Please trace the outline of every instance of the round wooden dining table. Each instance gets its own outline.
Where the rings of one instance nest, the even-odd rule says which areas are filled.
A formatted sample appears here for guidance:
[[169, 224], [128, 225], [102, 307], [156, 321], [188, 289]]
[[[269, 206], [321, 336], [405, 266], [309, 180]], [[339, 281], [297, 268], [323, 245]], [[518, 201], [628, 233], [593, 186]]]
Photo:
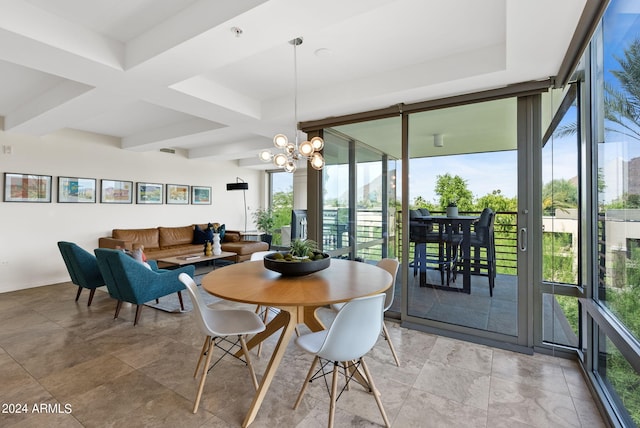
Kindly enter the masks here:
[[392, 285], [393, 279], [388, 272], [374, 265], [346, 260], [332, 259], [331, 264], [327, 269], [309, 275], [294, 277], [285, 277], [264, 267], [263, 261], [249, 261], [227, 266], [213, 271], [204, 276], [202, 280], [202, 287], [212, 295], [228, 300], [244, 303], [280, 308], [279, 312], [267, 325], [265, 331], [256, 335], [247, 342], [247, 348], [252, 348], [281, 329], [283, 329], [242, 426], [246, 427], [253, 422], [282, 358], [296, 326], [303, 323], [312, 331], [319, 331], [325, 328], [315, 312], [318, 308], [326, 305], [348, 301], [354, 298], [382, 293]]

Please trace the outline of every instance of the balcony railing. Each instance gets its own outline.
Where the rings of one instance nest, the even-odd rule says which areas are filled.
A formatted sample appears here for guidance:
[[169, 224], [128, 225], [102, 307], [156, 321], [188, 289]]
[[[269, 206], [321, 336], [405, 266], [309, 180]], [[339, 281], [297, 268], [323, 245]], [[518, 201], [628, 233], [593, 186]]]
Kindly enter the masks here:
[[[516, 275], [517, 259], [517, 213], [512, 211], [497, 211], [494, 228], [496, 255], [496, 267], [497, 273]], [[368, 260], [378, 260], [382, 258], [384, 241], [382, 212], [378, 210], [358, 210], [356, 216], [355, 240], [357, 247], [356, 257]], [[338, 210], [330, 210], [324, 209], [323, 236], [323, 249], [334, 256], [345, 255], [353, 251], [349, 246], [350, 229], [347, 221], [339, 219]], [[401, 220], [401, 212], [397, 211], [392, 215], [388, 229], [388, 252], [386, 256], [402, 258], [401, 249], [401, 239], [403, 231]], [[478, 211], [460, 212], [460, 215], [481, 215]], [[413, 262], [413, 245], [411, 245], [409, 259]], [[442, 215], [445, 213], [433, 211], [433, 215]]]

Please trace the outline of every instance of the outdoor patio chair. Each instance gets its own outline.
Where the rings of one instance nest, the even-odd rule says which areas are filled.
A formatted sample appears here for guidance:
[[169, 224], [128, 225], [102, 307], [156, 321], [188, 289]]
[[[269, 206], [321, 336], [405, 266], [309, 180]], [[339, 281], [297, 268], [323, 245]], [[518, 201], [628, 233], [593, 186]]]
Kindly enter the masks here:
[[[488, 276], [489, 290], [490, 296], [493, 296], [493, 290], [495, 285], [496, 271], [495, 238], [494, 232], [495, 212], [490, 208], [484, 208], [479, 219], [471, 233], [470, 240], [471, 255], [470, 264], [470, 273], [474, 275]], [[462, 266], [461, 262], [458, 266]], [[463, 254], [462, 257], [467, 256]]]

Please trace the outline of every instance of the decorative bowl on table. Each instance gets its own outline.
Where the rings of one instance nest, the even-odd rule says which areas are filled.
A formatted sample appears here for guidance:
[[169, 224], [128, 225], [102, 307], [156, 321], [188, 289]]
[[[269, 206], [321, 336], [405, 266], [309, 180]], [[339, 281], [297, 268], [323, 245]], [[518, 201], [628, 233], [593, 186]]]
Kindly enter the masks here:
[[287, 252], [275, 252], [266, 255], [263, 260], [265, 268], [279, 273], [284, 276], [301, 276], [311, 274], [320, 271], [329, 267], [331, 258], [328, 254], [319, 252], [314, 252], [312, 257], [307, 257], [301, 258], [292, 256]]

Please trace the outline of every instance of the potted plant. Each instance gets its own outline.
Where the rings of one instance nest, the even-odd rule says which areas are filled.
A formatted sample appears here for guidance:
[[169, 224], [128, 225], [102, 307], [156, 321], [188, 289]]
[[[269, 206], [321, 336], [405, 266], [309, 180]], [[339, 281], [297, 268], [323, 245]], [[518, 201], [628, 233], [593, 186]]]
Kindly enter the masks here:
[[291, 243], [289, 252], [292, 256], [299, 259], [310, 258], [316, 258], [314, 253], [317, 249], [317, 244], [315, 241], [307, 239], [305, 240], [300, 239], [296, 239]]
[[270, 248], [272, 240], [275, 221], [271, 207], [266, 209], [259, 208], [252, 214], [256, 227], [258, 231], [262, 232], [261, 240], [269, 244]]
[[458, 209], [457, 204], [455, 200], [451, 200], [453, 201], [450, 201], [446, 209], [446, 213], [447, 217], [457, 217], [458, 215]]
[[285, 276], [297, 276], [310, 274], [327, 268], [330, 264], [330, 256], [318, 250], [316, 241], [311, 240], [294, 239], [291, 244], [289, 251], [277, 252], [271, 254], [267, 254], [264, 258], [264, 266], [268, 269], [280, 273]]

